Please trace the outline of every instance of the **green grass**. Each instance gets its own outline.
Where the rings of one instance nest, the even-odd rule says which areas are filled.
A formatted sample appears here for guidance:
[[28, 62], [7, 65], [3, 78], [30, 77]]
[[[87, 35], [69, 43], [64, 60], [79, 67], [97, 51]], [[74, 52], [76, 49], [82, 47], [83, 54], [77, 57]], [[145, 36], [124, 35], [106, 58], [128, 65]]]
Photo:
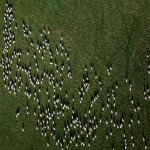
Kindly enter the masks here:
[[[90, 91], [86, 95], [81, 105], [79, 101], [78, 89], [81, 83], [85, 64], [89, 67], [91, 62], [93, 62], [94, 68], [102, 79], [103, 89], [100, 93], [100, 97], [93, 107], [91, 112], [95, 109], [98, 116], [101, 109], [102, 100], [106, 106], [106, 101], [107, 87], [111, 92], [111, 87], [117, 79], [119, 87], [116, 91], [116, 105], [118, 112], [117, 119], [124, 112], [126, 122], [124, 126], [127, 133], [127, 146], [129, 150], [140, 150], [144, 149], [144, 144], [142, 141], [142, 133], [144, 131], [149, 149], [150, 145], [150, 100], [144, 101], [143, 88], [145, 84], [150, 83], [150, 78], [147, 74], [147, 65], [146, 50], [150, 48], [150, 16], [149, 12], [150, 8], [150, 0], [144, 0], [94, 0], [90, 1], [68, 0], [63, 1], [57, 0], [41, 0], [32, 1], [34, 0], [11, 0], [9, 1], [13, 6], [13, 10], [18, 26], [18, 30], [15, 30], [16, 40], [15, 47], [21, 47], [23, 52], [21, 60], [24, 64], [28, 64], [30, 59], [33, 64], [33, 55], [34, 49], [30, 49], [30, 55], [28, 59], [26, 56], [26, 50], [30, 45], [30, 38], [27, 39], [23, 37], [22, 28], [22, 24], [23, 18], [27, 24], [32, 27], [32, 33], [31, 37], [35, 42], [37, 38], [41, 41], [40, 32], [43, 26], [50, 26], [51, 30], [50, 40], [53, 50], [59, 42], [62, 33], [63, 34], [64, 40], [64, 44], [70, 55], [70, 62], [72, 67], [73, 77], [70, 81], [67, 76], [67, 71], [64, 72], [64, 88], [61, 94], [64, 98], [66, 89], [68, 89], [68, 94], [70, 98], [70, 108], [72, 104], [72, 93], [75, 92], [75, 109], [79, 110], [81, 116], [83, 116], [85, 106], [88, 110], [90, 99], [94, 90], [97, 86], [97, 82], [94, 78], [94, 72], [89, 71], [90, 85]], [[35, 116], [33, 116], [34, 107], [36, 103], [33, 98], [29, 99], [30, 114], [26, 116], [26, 102], [28, 98], [24, 94], [24, 86], [21, 92], [16, 94], [17, 95], [9, 94], [7, 89], [4, 86], [4, 82], [2, 76], [3, 69], [0, 66], [0, 150], [30, 150], [33, 145], [33, 150], [47, 150], [49, 149], [56, 150], [61, 148], [55, 145], [55, 140], [50, 136], [50, 147], [46, 147], [46, 138], [42, 136], [40, 132], [35, 129], [36, 125], [36, 121]], [[123, 129], [112, 128], [113, 132], [113, 136], [106, 140], [106, 128], [105, 121], [106, 113], [110, 119], [110, 109], [105, 108], [105, 111], [102, 115], [102, 123], [97, 130], [97, 137], [93, 142], [91, 139], [91, 147], [86, 146], [75, 147], [74, 143], [69, 145], [69, 150], [108, 150], [112, 148], [113, 140], [114, 142], [115, 150], [123, 150]], [[138, 113], [141, 119], [141, 124], [134, 123], [132, 128], [134, 135], [135, 147], [132, 147], [132, 143], [130, 139], [130, 130], [128, 127], [128, 119], [131, 113], [133, 113], [134, 122], [137, 122], [137, 115], [133, 111], [133, 107], [131, 104], [131, 96], [133, 96], [135, 101], [139, 101], [141, 110]], [[5, 0], [0, 0], [0, 48], [1, 54], [4, 44], [2, 32], [4, 24], [3, 17], [3, 13], [5, 9]], [[56, 128], [61, 132], [64, 124], [64, 120], [71, 115], [71, 111], [65, 110], [65, 116], [56, 121]], [[45, 68], [50, 68], [48, 56], [42, 61], [40, 56], [37, 57], [40, 59], [40, 72]], [[125, 80], [126, 72], [132, 81], [132, 90], [130, 93]], [[45, 90], [48, 84], [47, 85], [47, 79], [42, 87], [43, 94], [41, 98], [41, 102], [45, 107]], [[113, 70], [110, 76], [107, 75], [107, 64], [111, 62], [112, 64]], [[20, 115], [16, 120], [16, 109], [20, 106]], [[12, 64], [12, 78], [17, 69]], [[23, 120], [25, 123], [25, 133], [21, 131]], [[60, 64], [63, 58], [56, 56]], [[28, 79], [26, 75], [22, 75], [26, 79]], [[12, 47], [10, 51], [14, 50]]]

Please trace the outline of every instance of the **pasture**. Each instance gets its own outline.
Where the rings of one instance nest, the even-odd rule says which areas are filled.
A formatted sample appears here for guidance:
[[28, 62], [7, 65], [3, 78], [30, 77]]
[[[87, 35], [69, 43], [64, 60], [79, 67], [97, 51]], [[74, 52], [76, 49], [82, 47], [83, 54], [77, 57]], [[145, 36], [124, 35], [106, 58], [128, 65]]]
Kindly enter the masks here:
[[90, 1], [68, 0], [8, 0], [10, 1], [1, 0], [0, 3], [0, 150], [58, 150], [62, 149], [77, 150], [139, 150], [150, 149], [150, 41], [150, 0], [94, 0]]

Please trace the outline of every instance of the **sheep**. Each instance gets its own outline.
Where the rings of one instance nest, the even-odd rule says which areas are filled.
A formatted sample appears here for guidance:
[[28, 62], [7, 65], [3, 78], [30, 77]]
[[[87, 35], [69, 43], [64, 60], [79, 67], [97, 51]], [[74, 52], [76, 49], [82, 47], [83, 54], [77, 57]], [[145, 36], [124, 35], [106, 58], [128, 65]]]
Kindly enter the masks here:
[[24, 121], [22, 124], [22, 132], [26, 131], [24, 129]]
[[16, 114], [16, 119], [19, 115], [20, 109], [18, 108], [17, 107]]

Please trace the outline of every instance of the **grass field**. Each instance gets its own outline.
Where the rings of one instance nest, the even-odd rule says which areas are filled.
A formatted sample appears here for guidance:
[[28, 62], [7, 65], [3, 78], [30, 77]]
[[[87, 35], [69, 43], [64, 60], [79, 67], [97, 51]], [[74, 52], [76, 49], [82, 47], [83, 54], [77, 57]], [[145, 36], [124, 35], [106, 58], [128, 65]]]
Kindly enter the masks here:
[[[96, 139], [93, 141], [91, 135], [91, 147], [87, 145], [88, 141], [85, 135], [85, 146], [75, 146], [75, 142], [69, 144], [69, 150], [112, 150], [114, 145], [114, 150], [120, 150], [124, 149], [124, 139], [123, 134], [126, 130], [127, 146], [128, 150], [145, 150], [145, 142], [143, 142], [143, 132], [146, 140], [147, 149], [150, 149], [150, 99], [145, 100], [143, 93], [145, 86], [147, 91], [150, 87], [150, 74], [148, 74], [148, 59], [150, 63], [150, 56], [147, 59], [147, 51], [150, 55], [150, 0], [94, 0], [90, 1], [76, 0], [25, 0], [9, 0], [13, 7], [13, 11], [16, 21], [11, 23], [15, 34], [15, 43], [9, 49], [9, 56], [13, 52], [14, 48], [22, 48], [21, 63], [27, 66], [31, 61], [33, 72], [36, 72], [34, 55], [35, 45], [34, 49], [30, 44], [32, 38], [36, 46], [37, 40], [42, 41], [43, 37], [39, 36], [43, 27], [50, 27], [50, 34], [48, 37], [54, 56], [58, 61], [58, 65], [60, 68], [61, 61], [65, 61], [65, 68], [63, 74], [63, 78], [64, 82], [62, 91], [59, 93], [63, 99], [67, 89], [68, 93], [69, 109], [64, 111], [65, 116], [63, 118], [60, 114], [60, 119], [55, 119], [56, 127], [56, 135], [63, 136], [64, 121], [71, 117], [72, 104], [83, 119], [86, 109], [88, 112], [91, 97], [96, 89], [99, 89], [99, 97], [97, 101], [93, 103], [91, 110], [91, 114], [96, 113], [98, 124], [96, 131]], [[5, 88], [5, 83], [3, 79], [3, 73], [4, 69], [0, 66], [0, 150], [58, 150], [62, 148], [56, 145], [56, 140], [50, 135], [50, 146], [47, 148], [47, 137], [41, 135], [41, 131], [36, 130], [36, 126], [37, 116], [34, 116], [34, 107], [37, 108], [37, 113], [41, 111], [37, 107], [37, 102], [33, 100], [33, 95], [30, 99], [24, 94], [25, 84], [26, 80], [30, 86], [32, 95], [34, 94], [34, 89], [30, 84], [28, 76], [23, 72], [21, 72], [24, 84], [20, 92], [15, 95]], [[113, 114], [114, 124], [120, 119], [122, 114], [124, 114], [124, 119], [123, 128], [116, 128], [110, 121], [110, 115], [111, 107], [107, 107], [107, 96], [108, 90], [111, 96], [112, 86], [113, 86], [116, 96], [114, 111], [117, 115]], [[83, 102], [80, 104], [79, 90], [85, 71], [85, 64], [87, 67], [90, 83], [90, 87], [83, 98]], [[49, 53], [44, 53], [44, 60], [41, 59], [41, 54], [37, 53], [37, 57], [39, 65], [39, 74], [42, 74], [44, 69], [53, 69], [57, 77], [56, 67], [49, 64]], [[2, 57], [2, 53], [4, 45], [3, 35], [4, 23], [3, 15], [5, 10], [5, 0], [0, 0], [0, 60]], [[45, 108], [47, 104], [47, 96], [45, 93], [48, 85], [50, 95], [53, 96], [53, 90], [48, 83], [48, 79], [46, 79], [41, 86], [41, 91], [40, 96], [41, 104]], [[64, 46], [69, 54], [70, 61], [65, 60], [65, 57], [57, 56], [55, 51], [56, 45], [59, 45], [61, 35], [63, 35]], [[32, 34], [27, 38], [23, 36], [22, 25], [23, 19], [32, 30]], [[14, 79], [17, 69], [16, 67], [17, 59], [16, 57], [11, 65], [11, 74], [9, 79]], [[72, 68], [72, 79], [68, 78], [67, 73], [67, 69], [69, 61]], [[102, 80], [102, 91], [99, 88], [99, 80], [95, 78], [96, 73]], [[132, 89], [130, 92], [126, 78], [128, 74], [128, 80], [132, 80]], [[107, 65], [112, 63], [112, 70], [109, 76], [107, 72]], [[134, 123], [128, 128], [128, 123], [131, 118], [132, 113]], [[112, 128], [112, 136], [106, 137], [107, 131]], [[20, 116], [16, 118], [16, 109], [20, 107]], [[29, 115], [26, 114], [26, 110], [27, 100], [29, 104]], [[132, 146], [133, 142], [131, 138], [131, 129], [133, 133], [135, 146]], [[22, 121], [25, 125], [25, 132], [22, 132]], [[110, 95], [110, 106], [113, 105], [113, 99]], [[99, 123], [99, 113], [102, 117], [102, 124]], [[75, 102], [71, 101], [73, 92], [75, 96]], [[30, 56], [26, 55], [28, 47], [30, 50]], [[134, 111], [134, 108], [137, 108], [139, 102], [140, 110]], [[17, 23], [18, 29], [14, 30], [15, 22]], [[114, 88], [117, 80], [118, 84], [118, 89]], [[91, 62], [93, 65], [93, 70], [90, 69]], [[140, 124], [137, 123], [139, 115], [140, 120]], [[104, 104], [105, 111], [101, 111]], [[106, 118], [108, 118], [108, 125], [106, 125]], [[133, 96], [134, 106], [131, 102]], [[146, 95], [150, 97], [150, 92]], [[50, 104], [53, 105], [53, 99]], [[50, 133], [47, 130], [47, 135]]]

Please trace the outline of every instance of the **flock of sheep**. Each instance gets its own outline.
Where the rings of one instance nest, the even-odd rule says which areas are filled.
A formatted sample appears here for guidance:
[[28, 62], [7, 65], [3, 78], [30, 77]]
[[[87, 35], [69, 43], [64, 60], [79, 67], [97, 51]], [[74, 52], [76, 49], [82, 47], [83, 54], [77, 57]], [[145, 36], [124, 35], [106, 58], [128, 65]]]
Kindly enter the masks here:
[[[42, 135], [47, 137], [47, 146], [50, 146], [50, 135], [56, 141], [56, 145], [58, 145], [63, 149], [68, 148], [69, 144], [73, 143], [77, 146], [82, 145], [82, 146], [91, 145], [91, 140], [95, 140], [97, 137], [97, 129], [101, 124], [105, 124], [106, 132], [106, 140], [115, 133], [112, 132], [117, 129], [122, 131], [122, 136], [124, 143], [123, 149], [128, 149], [128, 140], [131, 141], [133, 147], [139, 143], [135, 142], [136, 138], [133, 127], [135, 124], [140, 127], [142, 117], [140, 113], [141, 109], [141, 101], [147, 102], [150, 98], [149, 84], [147, 83], [144, 87], [143, 94], [143, 100], [137, 100], [131, 95], [131, 106], [133, 110], [127, 118], [124, 113], [119, 113], [116, 104], [116, 99], [118, 99], [116, 92], [119, 87], [119, 80], [112, 84], [112, 87], [106, 90], [105, 98], [101, 98], [101, 91], [104, 91], [103, 84], [101, 77], [96, 72], [96, 70], [91, 62], [90, 65], [85, 65], [82, 81], [80, 85], [77, 93], [68, 93], [69, 89], [65, 88], [64, 80], [66, 79], [65, 75], [67, 75], [68, 80], [72, 80], [73, 74], [69, 53], [64, 45], [63, 36], [61, 36], [59, 44], [55, 49], [52, 48], [50, 43], [49, 36], [51, 32], [49, 27], [43, 27], [39, 34], [43, 40], [41, 41], [35, 40], [30, 37], [32, 33], [32, 28], [23, 21], [22, 28], [23, 36], [30, 41], [29, 49], [24, 50], [20, 47], [16, 47], [15, 43], [16, 41], [15, 32], [19, 29], [13, 13], [13, 8], [10, 3], [6, 2], [6, 9], [4, 13], [4, 28], [3, 32], [4, 38], [4, 45], [0, 66], [3, 70], [3, 79], [6, 87], [10, 93], [16, 94], [22, 91], [27, 96], [26, 111], [27, 115], [33, 111], [36, 119], [36, 123], [35, 128], [40, 131]], [[79, 104], [85, 101], [84, 97], [91, 89], [91, 85], [90, 74], [94, 74], [94, 79], [97, 83], [88, 105], [85, 106], [84, 113], [80, 114], [73, 103], [79, 102]], [[147, 133], [143, 132], [140, 139], [143, 143], [143, 149], [148, 149], [147, 138]], [[126, 74], [124, 80], [127, 84], [128, 92], [132, 92], [133, 85], [131, 80]], [[57, 130], [57, 121], [64, 116], [64, 123], [60, 122], [63, 126], [63, 134], [60, 134]], [[106, 68], [108, 75], [110, 77], [114, 67], [109, 63]], [[30, 101], [34, 101], [35, 105], [34, 110], [30, 110]], [[22, 121], [22, 131], [26, 132], [26, 122]], [[150, 74], [149, 54], [147, 51], [148, 69], [148, 74]], [[22, 59], [26, 57], [30, 62], [27, 64], [22, 63]], [[47, 67], [42, 67], [41, 63], [49, 60]], [[20, 108], [17, 108], [16, 113], [16, 118], [18, 118], [20, 114]], [[43, 103], [42, 95], [46, 96], [46, 102]], [[98, 110], [93, 109], [95, 105], [100, 105]], [[41, 88], [46, 82], [47, 84], [46, 88]], [[14, 76], [12, 75], [15, 70], [11, 68], [17, 68]], [[71, 112], [70, 116], [65, 115], [67, 112]], [[113, 142], [112, 149], [116, 149]], [[34, 59], [30, 60], [30, 55]], [[128, 134], [127, 131], [131, 131]]]

